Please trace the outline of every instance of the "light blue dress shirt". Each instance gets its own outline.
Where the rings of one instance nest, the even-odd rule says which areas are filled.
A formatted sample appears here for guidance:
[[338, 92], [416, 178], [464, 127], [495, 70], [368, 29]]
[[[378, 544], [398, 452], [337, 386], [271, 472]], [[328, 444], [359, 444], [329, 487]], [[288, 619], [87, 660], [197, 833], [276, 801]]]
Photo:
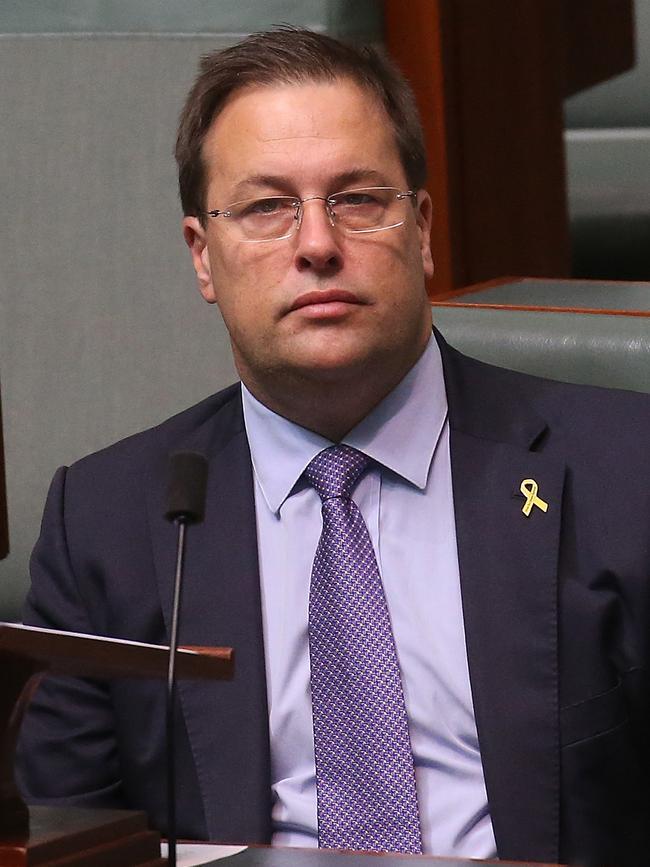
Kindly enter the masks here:
[[[377, 461], [362, 478], [353, 495], [369, 529], [387, 598], [400, 666], [415, 765], [424, 852], [434, 854], [487, 859], [496, 855], [473, 709], [464, 634], [452, 490], [447, 405], [440, 353], [432, 337], [423, 355], [399, 385], [342, 440]], [[317, 846], [317, 812], [308, 643], [308, 605], [311, 568], [321, 529], [321, 503], [317, 492], [300, 478], [305, 466], [332, 442], [283, 418], [262, 405], [242, 386], [244, 417], [253, 461], [271, 746], [273, 843], [277, 845]]]

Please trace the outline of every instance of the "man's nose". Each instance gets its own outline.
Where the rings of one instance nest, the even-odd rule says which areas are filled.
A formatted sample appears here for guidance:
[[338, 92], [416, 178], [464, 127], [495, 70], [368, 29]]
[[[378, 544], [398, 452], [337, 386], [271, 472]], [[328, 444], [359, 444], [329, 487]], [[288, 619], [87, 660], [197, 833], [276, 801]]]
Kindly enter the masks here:
[[295, 263], [298, 270], [305, 270], [312, 269], [320, 271], [330, 271], [340, 269], [342, 262], [342, 253], [340, 245], [340, 236], [334, 224], [326, 200], [320, 197], [309, 197], [302, 203], [300, 223], [296, 233]]

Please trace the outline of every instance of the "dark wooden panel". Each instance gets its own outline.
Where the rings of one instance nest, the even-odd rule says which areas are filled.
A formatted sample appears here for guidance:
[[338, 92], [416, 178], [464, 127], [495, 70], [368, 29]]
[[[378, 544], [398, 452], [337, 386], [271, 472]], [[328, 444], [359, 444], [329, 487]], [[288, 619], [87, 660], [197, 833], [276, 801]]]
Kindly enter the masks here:
[[414, 85], [424, 120], [429, 151], [430, 185], [436, 212], [433, 240], [437, 268], [432, 294], [506, 274], [519, 273], [543, 276], [566, 276], [569, 271], [568, 219], [565, 188], [562, 103], [565, 41], [562, 0], [499, 0], [419, 0], [405, 5], [397, 0], [386, 0], [386, 37], [388, 50]]
[[606, 80], [633, 67], [635, 60], [635, 40], [633, 0], [565, 0], [564, 5], [566, 42], [564, 94], [568, 96]]
[[456, 193], [456, 180], [459, 176], [458, 151], [454, 146], [456, 130], [453, 102], [453, 92], [448, 86], [448, 71], [452, 58], [443, 63], [443, 55], [449, 45], [443, 35], [449, 28], [447, 4], [438, 0], [411, 0], [407, 5], [400, 0], [385, 0], [385, 37], [387, 49], [409, 80], [416, 96], [421, 114], [427, 147], [428, 188], [434, 201], [432, 248], [435, 265], [435, 274], [431, 286], [432, 295], [454, 286], [463, 285], [464, 278], [460, 203]]
[[60, 867], [142, 867], [163, 867], [168, 862], [160, 858], [160, 833], [148, 829], [146, 816], [141, 812], [64, 807], [30, 807], [30, 832], [15, 837], [5, 836], [0, 840], [0, 863], [5, 867], [27, 867], [33, 865]]
[[385, 0], [386, 42], [389, 51], [413, 85], [422, 114], [429, 155], [429, 186], [435, 209], [432, 243], [437, 270], [430, 290], [433, 297], [458, 287], [510, 274], [551, 277], [568, 277], [570, 266], [568, 218], [565, 175], [562, 102], [565, 95], [627, 69], [633, 60], [633, 26], [630, 0], [409, 0]]

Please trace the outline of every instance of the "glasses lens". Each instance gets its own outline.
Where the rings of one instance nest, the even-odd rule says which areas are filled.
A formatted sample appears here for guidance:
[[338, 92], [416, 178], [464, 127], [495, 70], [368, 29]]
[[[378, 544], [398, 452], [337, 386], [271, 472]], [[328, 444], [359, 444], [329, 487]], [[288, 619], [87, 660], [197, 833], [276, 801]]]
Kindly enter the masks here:
[[265, 197], [243, 201], [229, 207], [231, 221], [246, 239], [255, 240], [269, 240], [282, 237], [292, 231], [298, 211], [299, 201], [290, 197]]
[[[400, 226], [405, 222], [408, 199], [414, 194], [389, 187], [373, 187], [349, 190], [332, 194], [325, 199], [320, 196], [310, 196], [305, 201], [319, 199], [326, 202], [333, 224], [348, 232], [371, 232]], [[214, 216], [223, 215], [227, 222], [244, 240], [257, 241], [282, 239], [291, 235], [298, 228], [302, 201], [296, 197], [282, 196], [273, 196], [246, 200], [231, 204], [226, 210], [210, 213]]]
[[337, 224], [352, 232], [370, 231], [395, 226], [403, 222], [405, 218], [405, 200], [398, 198], [399, 190], [392, 188], [365, 188], [337, 193], [329, 197], [329, 202]]

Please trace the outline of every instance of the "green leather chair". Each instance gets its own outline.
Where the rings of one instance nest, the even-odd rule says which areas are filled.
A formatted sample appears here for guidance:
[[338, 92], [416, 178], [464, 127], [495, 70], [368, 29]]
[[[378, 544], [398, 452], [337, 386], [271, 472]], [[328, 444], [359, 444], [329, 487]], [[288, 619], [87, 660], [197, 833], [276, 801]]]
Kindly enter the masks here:
[[487, 284], [432, 304], [433, 321], [450, 344], [469, 355], [496, 365], [556, 380], [630, 390], [650, 393], [650, 283], [634, 283], [513, 278], [506, 282]]

